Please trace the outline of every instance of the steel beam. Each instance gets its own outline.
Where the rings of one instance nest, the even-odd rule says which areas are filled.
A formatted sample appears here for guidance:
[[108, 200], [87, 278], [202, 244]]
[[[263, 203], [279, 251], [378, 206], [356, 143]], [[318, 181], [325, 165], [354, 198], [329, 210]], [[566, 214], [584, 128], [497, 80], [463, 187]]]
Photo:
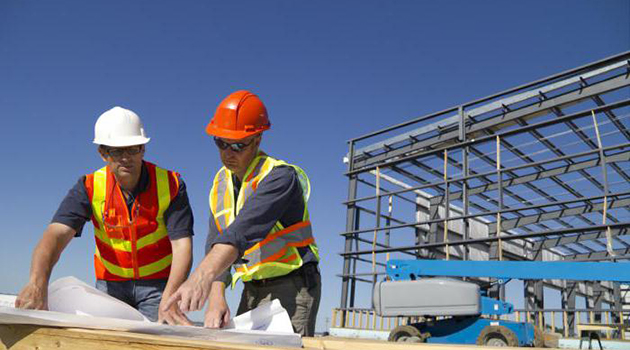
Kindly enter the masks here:
[[[592, 212], [598, 212], [603, 210], [603, 203], [595, 203], [581, 206], [546, 212], [543, 214], [538, 214], [526, 216], [516, 219], [502, 220], [501, 231], [509, 230], [537, 223], [560, 218], [566, 218]], [[630, 206], [630, 198], [624, 199], [613, 199], [608, 206], [609, 209], [620, 208]], [[496, 233], [497, 231], [496, 223], [490, 223], [488, 229], [490, 233]]]
[[[517, 119], [527, 120], [546, 112], [551, 109], [575, 103], [605, 93], [620, 89], [626, 86], [630, 85], [630, 75], [621, 75], [581, 88], [575, 89], [572, 91], [555, 97], [551, 97], [543, 101], [505, 113], [499, 116], [480, 121], [466, 126], [466, 133], [469, 138], [475, 138], [481, 132], [486, 129], [496, 130], [505, 128], [515, 124]], [[402, 156], [429, 148], [434, 148], [438, 144], [442, 145], [455, 143], [459, 136], [459, 130], [455, 128], [451, 131], [447, 131], [436, 136], [396, 149], [391, 150], [364, 160], [355, 160], [353, 168], [357, 170], [382, 163], [393, 158]], [[351, 158], [349, 162], [354, 162]]]
[[[547, 170], [535, 172], [533, 173], [505, 180], [503, 186], [508, 187], [528, 183], [539, 180], [573, 172], [584, 169], [593, 168], [600, 165], [600, 160], [596, 158], [593, 159], [566, 165]], [[474, 187], [468, 189], [469, 195], [481, 194], [485, 192], [496, 190], [499, 184], [491, 183], [490, 184]], [[630, 149], [607, 157], [607, 162], [625, 162], [630, 161]], [[457, 200], [462, 198], [462, 191], [454, 192], [450, 194], [450, 200]], [[440, 203], [443, 199], [439, 195], [431, 198], [431, 202]]]
[[[592, 241], [603, 238], [606, 238], [606, 234], [605, 231], [599, 231], [597, 232], [584, 233], [580, 233], [570, 236], [561, 236], [550, 238], [546, 238], [539, 242], [543, 248], [547, 249], [565, 245], [582, 241]], [[629, 228], [623, 228], [619, 229], [610, 230], [614, 236], [621, 236], [628, 235], [630, 232]]]

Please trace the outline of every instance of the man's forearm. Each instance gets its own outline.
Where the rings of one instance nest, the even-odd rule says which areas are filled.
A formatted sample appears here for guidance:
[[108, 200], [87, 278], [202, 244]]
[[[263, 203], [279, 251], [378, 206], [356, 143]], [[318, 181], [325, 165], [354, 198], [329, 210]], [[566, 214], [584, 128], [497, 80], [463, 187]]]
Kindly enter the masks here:
[[210, 299], [216, 298], [219, 299], [224, 299], [225, 297], [225, 290], [226, 286], [223, 282], [219, 281], [214, 281], [212, 284], [210, 295]]
[[164, 292], [165, 296], [169, 296], [185, 281], [189, 274], [192, 266], [192, 241], [191, 237], [185, 237], [171, 242], [172, 246], [173, 256], [169, 277]]
[[39, 242], [33, 252], [30, 273], [30, 282], [42, 286], [47, 285], [53, 268], [56, 263], [59, 259], [61, 254], [76, 232], [75, 230], [63, 224], [53, 223], [48, 226]]
[[209, 253], [205, 257], [198, 267], [196, 272], [204, 276], [212, 277], [210, 278], [203, 278], [207, 280], [210, 279], [214, 281], [214, 279], [230, 267], [234, 261], [238, 258], [238, 249], [231, 245], [218, 243], [214, 245]]

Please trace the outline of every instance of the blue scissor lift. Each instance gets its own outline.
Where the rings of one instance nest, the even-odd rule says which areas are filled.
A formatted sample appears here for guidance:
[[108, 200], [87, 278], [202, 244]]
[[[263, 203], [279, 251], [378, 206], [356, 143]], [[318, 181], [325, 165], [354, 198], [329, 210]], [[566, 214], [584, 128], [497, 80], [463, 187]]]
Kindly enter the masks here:
[[500, 283], [506, 283], [512, 279], [553, 279], [583, 281], [610, 281], [626, 283], [630, 282], [630, 263], [612, 262], [550, 262], [528, 261], [465, 261], [443, 260], [390, 260], [387, 265], [388, 281], [381, 281], [375, 287], [373, 296], [376, 313], [382, 316], [424, 316], [428, 321], [396, 327], [390, 334], [390, 341], [405, 341], [435, 343], [470, 344], [504, 346], [542, 346], [542, 334], [532, 323], [492, 319], [487, 316], [504, 315], [514, 312], [512, 304], [487, 297], [476, 284], [452, 279], [447, 277], [495, 278]]

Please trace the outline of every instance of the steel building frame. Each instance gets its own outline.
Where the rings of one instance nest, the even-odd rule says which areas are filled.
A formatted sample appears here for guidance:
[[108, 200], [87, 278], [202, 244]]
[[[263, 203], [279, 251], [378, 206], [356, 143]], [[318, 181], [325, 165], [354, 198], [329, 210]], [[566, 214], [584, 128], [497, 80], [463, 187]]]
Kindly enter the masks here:
[[[472, 260], [553, 260], [592, 261], [630, 259], [630, 80], [630, 51], [490, 96], [412, 120], [350, 140], [349, 151], [344, 160], [348, 165], [348, 191], [346, 231], [341, 234], [345, 242], [340, 309], [344, 311], [368, 307], [371, 287], [385, 272], [385, 262], [391, 258], [418, 258]], [[574, 309], [576, 294], [584, 295], [589, 310], [600, 310], [605, 302], [612, 309], [621, 311], [626, 303], [627, 286], [607, 282], [541, 281], [524, 282], [524, 303], [526, 310], [544, 310], [543, 286], [561, 291], [563, 308]], [[504, 287], [497, 285], [490, 290], [496, 296], [505, 298]], [[570, 315], [569, 326], [575, 324], [575, 315]]]

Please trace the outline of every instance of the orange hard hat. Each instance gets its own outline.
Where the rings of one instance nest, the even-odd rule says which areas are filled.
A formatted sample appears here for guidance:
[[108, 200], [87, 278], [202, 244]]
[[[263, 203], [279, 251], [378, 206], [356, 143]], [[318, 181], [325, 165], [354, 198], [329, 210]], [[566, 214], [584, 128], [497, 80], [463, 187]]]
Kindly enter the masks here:
[[233, 93], [226, 97], [219, 105], [212, 119], [206, 128], [206, 132], [211, 135], [223, 138], [239, 140], [262, 132], [270, 128], [270, 124], [266, 108], [258, 96], [248, 91], [241, 90]]

